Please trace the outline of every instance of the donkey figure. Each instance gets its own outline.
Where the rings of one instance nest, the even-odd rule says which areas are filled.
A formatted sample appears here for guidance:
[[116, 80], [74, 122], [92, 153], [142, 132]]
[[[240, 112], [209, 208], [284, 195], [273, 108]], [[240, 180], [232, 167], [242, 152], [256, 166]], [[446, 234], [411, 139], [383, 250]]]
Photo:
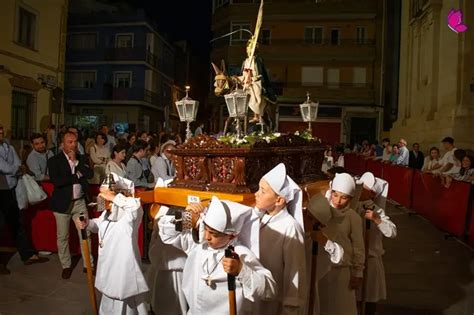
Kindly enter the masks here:
[[[242, 87], [243, 83], [241, 78], [237, 76], [231, 76], [227, 75], [226, 70], [225, 63], [223, 59], [221, 62], [220, 69], [215, 63], [211, 63], [215, 73], [214, 82], [214, 92], [216, 96], [222, 96], [227, 94], [236, 89], [236, 87]], [[274, 122], [276, 122], [277, 104], [270, 102], [266, 102], [267, 104], [265, 107], [265, 114], [263, 118], [264, 123], [267, 127], [268, 131], [272, 131], [274, 126]], [[227, 130], [231, 117], [227, 117], [224, 128], [224, 134], [226, 134]], [[247, 127], [248, 121], [246, 118], [244, 121], [244, 130], [247, 134]]]

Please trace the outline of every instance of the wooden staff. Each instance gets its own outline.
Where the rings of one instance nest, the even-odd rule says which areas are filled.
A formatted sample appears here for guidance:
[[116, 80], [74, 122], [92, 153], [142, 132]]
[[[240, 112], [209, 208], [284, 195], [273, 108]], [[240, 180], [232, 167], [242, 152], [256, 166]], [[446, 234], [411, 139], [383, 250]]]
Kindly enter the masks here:
[[[89, 296], [93, 311], [95, 315], [98, 315], [97, 301], [96, 299], [92, 269], [90, 258], [90, 250], [89, 246], [87, 233], [86, 228], [82, 229], [81, 228], [82, 247], [83, 253], [83, 257], [85, 261], [87, 273], [88, 282]], [[82, 223], [85, 219], [84, 215], [81, 213], [79, 218]]]
[[[228, 281], [228, 290], [229, 310], [229, 314], [231, 315], [235, 315], [237, 314], [236, 303], [236, 297], [235, 293], [236, 287], [235, 276], [230, 274], [227, 275]], [[230, 246], [225, 250], [225, 257], [228, 258], [234, 258], [233, 251], [234, 251], [234, 247], [232, 245], [228, 245]]]
[[[315, 301], [315, 291], [317, 268], [318, 245], [318, 242], [312, 238], [312, 256], [311, 265], [310, 286], [310, 295], [308, 311], [308, 315], [312, 315], [313, 313]], [[315, 224], [313, 227], [313, 231], [316, 231], [316, 234], [319, 229], [319, 225]]]
[[[363, 279], [361, 295], [361, 315], [365, 315], [366, 300], [367, 275], [368, 273], [368, 257], [369, 253], [370, 235], [370, 229], [371, 221], [367, 219], [365, 221], [365, 265]], [[365, 210], [372, 210], [374, 209], [366, 208], [364, 207]]]

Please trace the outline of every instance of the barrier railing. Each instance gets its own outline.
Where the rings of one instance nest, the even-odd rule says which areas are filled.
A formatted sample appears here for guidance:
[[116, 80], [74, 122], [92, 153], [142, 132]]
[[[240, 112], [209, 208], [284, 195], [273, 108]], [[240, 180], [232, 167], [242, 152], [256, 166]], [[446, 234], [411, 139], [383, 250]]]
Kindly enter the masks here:
[[441, 183], [440, 179], [414, 169], [388, 164], [384, 164], [379, 161], [367, 160], [360, 156], [353, 154], [347, 154], [344, 156], [345, 162], [345, 168], [354, 175], [359, 175], [366, 171], [371, 171], [376, 176], [385, 179], [389, 184], [389, 190], [388, 197], [394, 201], [412, 210], [426, 218], [436, 227], [455, 236], [460, 237], [467, 236], [471, 246], [474, 247], [474, 215], [472, 215], [474, 209], [471, 184], [454, 180], [449, 188], [444, 187]]

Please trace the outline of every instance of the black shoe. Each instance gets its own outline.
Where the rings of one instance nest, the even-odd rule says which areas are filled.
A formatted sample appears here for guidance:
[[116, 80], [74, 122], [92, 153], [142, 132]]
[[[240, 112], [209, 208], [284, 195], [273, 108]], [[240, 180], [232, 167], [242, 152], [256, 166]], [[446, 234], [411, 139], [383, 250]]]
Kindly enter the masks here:
[[63, 279], [69, 279], [71, 277], [73, 269], [69, 267], [70, 268], [64, 268], [62, 272], [62, 275], [61, 275]]

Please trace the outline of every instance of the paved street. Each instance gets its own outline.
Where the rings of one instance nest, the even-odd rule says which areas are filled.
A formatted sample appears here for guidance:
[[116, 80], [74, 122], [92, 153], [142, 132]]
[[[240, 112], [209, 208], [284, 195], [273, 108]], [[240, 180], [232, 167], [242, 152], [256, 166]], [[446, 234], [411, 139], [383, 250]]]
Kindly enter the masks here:
[[[474, 311], [474, 263], [472, 251], [454, 239], [445, 240], [443, 234], [431, 226], [428, 222], [417, 216], [409, 216], [405, 210], [390, 206], [388, 212], [398, 227], [398, 239], [386, 240], [385, 266], [387, 275], [388, 291], [388, 299], [379, 308], [378, 315], [435, 315], [439, 314], [456, 315], [472, 315]], [[60, 276], [60, 266], [56, 255], [50, 255], [51, 262], [39, 265], [24, 266], [16, 254], [8, 265], [13, 274], [0, 277], [0, 315], [45, 314], [64, 314], [73, 315], [91, 314], [88, 297], [86, 277], [82, 272], [81, 263], [76, 267], [70, 280], [62, 280]]]

